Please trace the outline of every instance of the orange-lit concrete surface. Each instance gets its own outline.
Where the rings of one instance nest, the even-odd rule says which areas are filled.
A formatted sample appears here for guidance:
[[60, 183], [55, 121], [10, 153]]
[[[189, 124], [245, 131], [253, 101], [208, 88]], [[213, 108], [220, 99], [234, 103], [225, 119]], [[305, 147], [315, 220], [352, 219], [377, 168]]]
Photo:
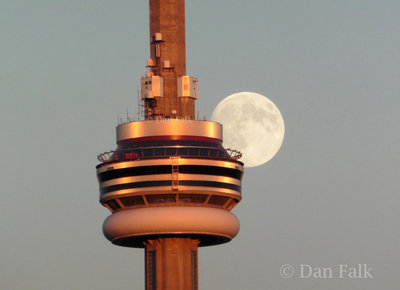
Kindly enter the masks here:
[[119, 142], [136, 138], [163, 136], [192, 136], [209, 138], [222, 140], [222, 125], [218, 123], [208, 121], [204, 121], [179, 119], [160, 119], [158, 120], [150, 120], [126, 123], [118, 126], [117, 129], [117, 142]]
[[[150, 54], [153, 64], [150, 68], [154, 75], [163, 77], [164, 89], [164, 97], [155, 97], [154, 100], [149, 100], [145, 102], [146, 107], [153, 111], [152, 115], [148, 118], [158, 117], [165, 118], [184, 118], [195, 119], [195, 98], [178, 96], [177, 77], [186, 76], [185, 26], [185, 0], [150, 0]], [[172, 114], [175, 109], [177, 114]]]
[[198, 269], [197, 255], [198, 241], [193, 239], [183, 238], [163, 238], [165, 239], [151, 240], [146, 243], [146, 289], [173, 289], [178, 290], [197, 289], [198, 281]]
[[205, 245], [220, 243], [229, 241], [236, 236], [239, 230], [239, 222], [236, 216], [227, 210], [223, 209], [197, 206], [157, 206], [153, 207], [149, 207], [118, 211], [113, 214], [106, 219], [103, 226], [103, 230], [106, 237], [114, 243], [127, 246], [136, 245], [142, 248], [150, 235], [157, 235], [196, 236], [198, 241]]

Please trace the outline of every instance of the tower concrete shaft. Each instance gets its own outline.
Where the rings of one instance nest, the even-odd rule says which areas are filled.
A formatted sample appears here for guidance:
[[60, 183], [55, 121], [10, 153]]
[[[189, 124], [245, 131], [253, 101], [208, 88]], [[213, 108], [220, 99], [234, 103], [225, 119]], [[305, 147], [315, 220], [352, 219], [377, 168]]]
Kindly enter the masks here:
[[[170, 63], [173, 67], [173, 71], [176, 75], [181, 76], [186, 74], [186, 62], [185, 39], [185, 0], [149, 0], [150, 20], [150, 50], [152, 59], [157, 60], [156, 65], [152, 70], [156, 74], [167, 77], [169, 70], [163, 70], [163, 61], [170, 61]], [[170, 85], [164, 84], [165, 88]], [[158, 32], [162, 35], [157, 35]]]
[[[182, 94], [178, 87], [179, 78], [186, 76], [185, 26], [185, 0], [149, 0], [150, 12], [150, 61], [148, 65], [153, 75], [162, 78], [162, 95], [155, 95], [151, 98], [145, 98], [145, 119], [166, 118], [176, 118], [195, 119], [195, 110], [194, 106], [195, 98]], [[181, 86], [186, 85], [181, 82]]]
[[161, 238], [163, 239], [150, 240], [145, 243], [146, 249], [145, 251], [146, 255], [145, 259], [146, 269], [146, 290], [160, 289], [167, 290], [193, 290], [198, 288], [197, 252], [199, 241], [197, 240], [186, 238]]

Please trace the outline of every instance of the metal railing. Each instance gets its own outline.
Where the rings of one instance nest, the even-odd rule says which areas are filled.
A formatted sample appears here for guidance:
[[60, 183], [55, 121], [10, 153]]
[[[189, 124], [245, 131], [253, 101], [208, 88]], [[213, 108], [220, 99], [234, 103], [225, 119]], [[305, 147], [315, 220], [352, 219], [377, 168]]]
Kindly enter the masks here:
[[151, 147], [126, 149], [114, 150], [107, 152], [101, 154], [97, 157], [100, 162], [104, 163], [114, 161], [129, 160], [146, 159], [150, 159], [155, 157], [164, 158], [173, 156], [192, 157], [198, 157], [220, 159], [233, 159], [237, 160], [242, 157], [242, 153], [236, 150], [211, 147], [180, 146], [164, 146], [160, 147]]

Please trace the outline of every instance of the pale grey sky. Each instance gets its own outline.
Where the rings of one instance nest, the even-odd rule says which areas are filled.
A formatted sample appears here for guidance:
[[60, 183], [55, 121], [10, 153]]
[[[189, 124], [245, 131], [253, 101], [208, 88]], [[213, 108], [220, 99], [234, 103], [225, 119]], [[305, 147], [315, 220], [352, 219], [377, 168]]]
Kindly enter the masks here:
[[[243, 182], [243, 200], [234, 211], [241, 221], [241, 232], [230, 244], [199, 249], [200, 289], [231, 290], [276, 290], [399, 289], [400, 236], [399, 222], [400, 104], [400, 1], [257, 0], [249, 1], [228, 0], [214, 1], [187, 1], [187, 73], [199, 78], [199, 98], [197, 105], [200, 115], [209, 117], [219, 101], [233, 92], [252, 91], [268, 96], [279, 108], [285, 120], [286, 136], [280, 152], [266, 165], [246, 170]], [[101, 225], [109, 212], [98, 203], [98, 186], [95, 174], [96, 154], [115, 149], [115, 128], [118, 116], [136, 112], [137, 87], [148, 56], [148, 1], [96, 0], [38, 1], [0, 0], [0, 145], [1, 159], [0, 262], [0, 289], [78, 289], [144, 289], [143, 250], [115, 247], [102, 236]], [[372, 270], [373, 279], [338, 278], [337, 269], [342, 264], [353, 266], [366, 263]], [[333, 279], [300, 278], [300, 264], [334, 269]], [[291, 279], [281, 278], [280, 269], [283, 264], [293, 265], [295, 272]]]

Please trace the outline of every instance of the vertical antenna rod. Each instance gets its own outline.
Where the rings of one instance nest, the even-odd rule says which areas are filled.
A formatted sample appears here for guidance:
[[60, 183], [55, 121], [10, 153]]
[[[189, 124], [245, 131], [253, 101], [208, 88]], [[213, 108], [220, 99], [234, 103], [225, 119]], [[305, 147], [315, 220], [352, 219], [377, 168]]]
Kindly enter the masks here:
[[[149, 0], [150, 22], [150, 58], [147, 62], [148, 71], [145, 79], [142, 80], [142, 88], [146, 93], [150, 87], [150, 94], [146, 94], [142, 95], [145, 103], [145, 119], [175, 118], [194, 119], [195, 115], [194, 101], [197, 97], [197, 80], [186, 75], [185, 27], [185, 0]], [[143, 88], [146, 84], [148, 88]]]
[[[173, 71], [176, 75], [181, 76], [186, 74], [186, 62], [185, 39], [185, 0], [150, 0], [150, 42], [151, 58], [156, 61], [156, 66], [152, 68], [154, 73], [164, 77], [172, 75], [169, 72]], [[170, 61], [171, 69], [163, 71], [163, 61]], [[163, 85], [167, 88], [167, 84]]]

